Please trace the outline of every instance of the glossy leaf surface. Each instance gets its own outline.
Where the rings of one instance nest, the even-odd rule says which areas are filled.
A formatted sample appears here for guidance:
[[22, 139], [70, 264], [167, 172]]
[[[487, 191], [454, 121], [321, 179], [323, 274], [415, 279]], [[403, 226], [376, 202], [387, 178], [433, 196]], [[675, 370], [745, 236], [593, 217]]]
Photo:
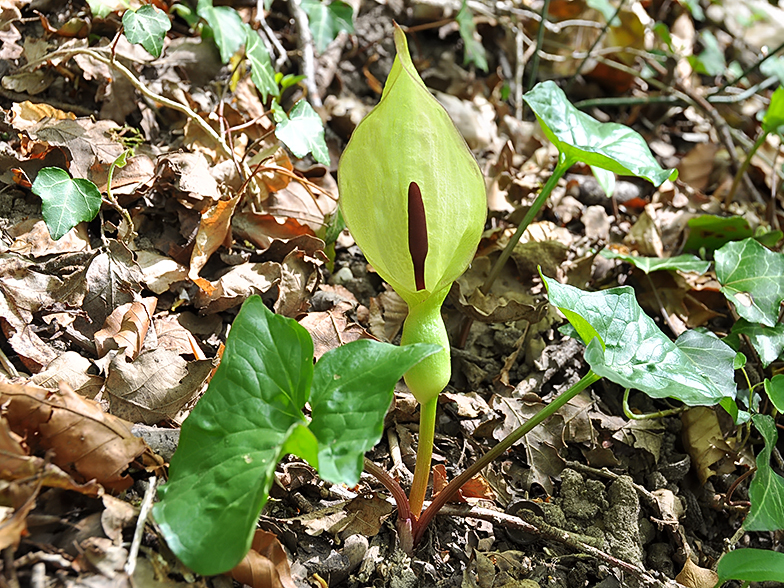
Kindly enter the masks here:
[[228, 62], [239, 49], [245, 41], [244, 25], [237, 11], [232, 8], [224, 6], [214, 7], [211, 0], [199, 0], [197, 6], [197, 14], [206, 21], [210, 28], [224, 64]]
[[[154, 508], [154, 515], [170, 548], [188, 567], [203, 575], [222, 573], [236, 565], [249, 550], [258, 515], [265, 504], [278, 460], [286, 453], [294, 453], [310, 462], [324, 479], [336, 483], [357, 484], [362, 467], [363, 454], [381, 438], [384, 418], [392, 399], [394, 385], [406, 370], [440, 348], [427, 345], [398, 346], [367, 340], [356, 341], [324, 354], [313, 369], [313, 345], [309, 333], [295, 321], [270, 312], [257, 295], [247, 299], [233, 324], [220, 365], [206, 392], [183, 425], [179, 445], [171, 462], [169, 482], [159, 490], [161, 500]], [[310, 399], [312, 420], [308, 421], [301, 409]]]
[[784, 412], [784, 374], [776, 374], [773, 378], [764, 380], [765, 391], [772, 403], [780, 413]]
[[575, 163], [580, 161], [621, 175], [643, 177], [657, 186], [668, 179], [674, 180], [678, 174], [677, 169], [665, 170], [660, 167], [642, 136], [628, 127], [615, 123], [602, 123], [575, 108], [568, 100], [562, 90], [552, 80], [538, 84], [522, 97], [534, 112], [548, 138], [568, 161]]
[[751, 582], [779, 582], [784, 583], [784, 553], [754, 548], [744, 548], [735, 550], [725, 554], [720, 558], [716, 570], [720, 585], [729, 580], [737, 580]]
[[756, 351], [764, 369], [784, 354], [784, 323], [778, 323], [773, 327], [769, 327], [756, 323], [752, 323], [743, 319], [739, 319], [733, 325], [729, 336], [724, 340], [735, 349], [740, 349], [740, 336], [745, 335]]
[[392, 402], [395, 384], [403, 374], [426, 357], [441, 350], [439, 346], [422, 344], [395, 346], [370, 340], [358, 340], [338, 348], [324, 356], [315, 366], [310, 403], [313, 417], [309, 427], [318, 442], [318, 468], [320, 476], [329, 481], [354, 485], [358, 482], [363, 466], [363, 455], [379, 441], [383, 432], [384, 418]]
[[622, 287], [596, 292], [586, 292], [571, 286], [563, 285], [552, 279], [544, 277], [551, 303], [562, 310], [586, 344], [585, 358], [594, 372], [622, 386], [641, 390], [655, 398], [673, 397], [689, 405], [713, 405], [730, 396], [726, 391], [718, 387], [703, 373], [695, 369], [695, 364], [689, 356], [661, 332], [652, 319], [641, 310], [631, 287]]
[[161, 10], [153, 5], [145, 5], [136, 10], [126, 10], [122, 18], [124, 33], [129, 42], [133, 44], [141, 44], [146, 51], [156, 58], [160, 56], [163, 47], [163, 43], [166, 33], [172, 27], [167, 15]]
[[742, 526], [748, 531], [771, 531], [784, 529], [784, 479], [772, 470], [770, 463], [771, 453], [776, 444], [778, 437], [775, 421], [768, 415], [757, 414], [752, 417], [752, 422], [763, 437], [765, 445], [756, 457], [757, 472], [749, 487], [749, 496], [751, 503], [751, 509]]
[[674, 270], [686, 272], [695, 272], [699, 274], [704, 274], [710, 268], [710, 261], [704, 261], [693, 255], [685, 254], [670, 258], [658, 258], [644, 257], [621, 254], [611, 250], [605, 249], [601, 251], [601, 255], [608, 259], [620, 259], [633, 265], [647, 274], [655, 271], [666, 270]]
[[246, 54], [251, 66], [251, 79], [262, 97], [262, 101], [266, 102], [269, 95], [278, 96], [279, 92], [279, 88], [276, 80], [276, 75], [274, 70], [267, 50], [258, 32], [249, 27], [245, 26], [246, 42]]
[[93, 220], [99, 212], [101, 204], [101, 195], [96, 186], [89, 180], [78, 178], [72, 179], [67, 171], [60, 168], [49, 167], [40, 169], [32, 186], [32, 191], [42, 199], [42, 214], [53, 241], [61, 238], [80, 222]]
[[191, 569], [205, 575], [225, 572], [238, 563], [249, 549], [257, 517], [266, 500], [275, 469], [290, 429], [298, 422], [306, 422], [301, 410], [307, 400], [313, 371], [313, 344], [308, 332], [293, 320], [271, 313], [257, 295], [246, 301], [232, 326], [221, 363], [205, 393], [182, 426], [178, 448], [171, 462], [169, 481], [158, 491], [161, 501], [155, 506], [154, 515], [171, 549]]
[[721, 290], [725, 297], [733, 303], [738, 314], [746, 320], [763, 324], [769, 327], [774, 327], [778, 320], [780, 303], [784, 298], [784, 254], [772, 252], [753, 239], [748, 238], [738, 242], [729, 242], [715, 252], [715, 268], [717, 279], [722, 286]]

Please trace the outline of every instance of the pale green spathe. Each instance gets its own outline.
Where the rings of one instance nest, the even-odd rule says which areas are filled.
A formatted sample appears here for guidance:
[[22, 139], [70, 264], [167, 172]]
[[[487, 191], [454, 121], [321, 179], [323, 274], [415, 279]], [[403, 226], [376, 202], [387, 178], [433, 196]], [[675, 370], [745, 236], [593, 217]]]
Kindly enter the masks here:
[[[420, 403], [434, 398], [448, 382], [451, 370], [446, 332], [440, 314], [440, 307], [452, 282], [462, 274], [472, 259], [482, 233], [486, 216], [486, 196], [484, 180], [475, 159], [445, 110], [428, 91], [412, 64], [404, 32], [396, 26], [395, 33], [396, 57], [379, 103], [356, 128], [340, 160], [338, 171], [341, 210], [353, 237], [379, 275], [391, 285], [409, 305], [410, 313], [404, 328], [402, 344], [426, 342], [442, 345], [443, 351], [426, 359], [406, 375], [407, 383]], [[427, 233], [427, 252], [418, 290], [409, 236], [409, 192], [412, 182], [420, 189]]]

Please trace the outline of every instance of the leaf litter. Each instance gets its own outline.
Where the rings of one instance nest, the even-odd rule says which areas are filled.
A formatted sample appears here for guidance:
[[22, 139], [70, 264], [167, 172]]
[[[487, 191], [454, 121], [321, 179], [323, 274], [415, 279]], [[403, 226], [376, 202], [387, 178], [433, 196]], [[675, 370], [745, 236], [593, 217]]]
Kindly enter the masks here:
[[[390, 6], [352, 2], [358, 50], [351, 50], [346, 33], [324, 46], [326, 20], [319, 30], [317, 64], [323, 111], [291, 98], [274, 123], [242, 68], [224, 89], [215, 84], [227, 46], [198, 39], [178, 17], [158, 61], [119, 35], [115, 53], [143, 83], [158, 93], [174, 92], [230, 138], [235, 160], [226, 159], [205, 131], [180, 112], [134, 97], [134, 86], [83, 50], [88, 46], [52, 22], [118, 26], [62, 6], [41, 16], [51, 30], [44, 41], [26, 1], [2, 5], [0, 56], [10, 65], [3, 78], [0, 154], [0, 220], [4, 233], [0, 254], [0, 320], [2, 324], [4, 520], [0, 543], [16, 564], [2, 573], [28, 582], [41, 562], [47, 579], [64, 569], [67, 584], [123, 585], [136, 512], [129, 503], [142, 498], [149, 473], [163, 475], [162, 459], [130, 429], [133, 423], [171, 438], [210, 377], [238, 306], [253, 293], [282, 315], [299, 318], [315, 339], [317, 355], [360, 337], [395, 341], [403, 317], [400, 304], [364, 260], [346, 232], [335, 239], [335, 164], [352, 129], [379, 96], [380, 83], [390, 68], [391, 18], [413, 26], [456, 16], [428, 2], [416, 2], [413, 18]], [[579, 343], [556, 332], [562, 319], [547, 305], [538, 269], [576, 287], [632, 284], [641, 306], [675, 337], [687, 329], [706, 326], [737, 348], [758, 350], [760, 378], [781, 370], [779, 257], [753, 262], [770, 268], [759, 303], [740, 284], [744, 276], [717, 254], [716, 269], [698, 278], [677, 254], [691, 254], [708, 261], [721, 245], [781, 227], [781, 196], [776, 187], [781, 144], [773, 135], [753, 158], [737, 198], [721, 208], [740, 163], [727, 149], [722, 116], [753, 137], [760, 97], [725, 104], [718, 118], [691, 95], [716, 83], [698, 71], [724, 76], [731, 34], [757, 49], [781, 32], [775, 14], [749, 25], [740, 6], [720, 5], [729, 34], [709, 35], [693, 6], [664, 16], [635, 3], [620, 8], [604, 39], [599, 33], [613, 16], [579, 4], [552, 2], [537, 76], [570, 78], [577, 70], [603, 89], [577, 84], [584, 100], [630, 93], [642, 107], [586, 105], [592, 115], [657, 129], [644, 137], [664, 167], [679, 167], [681, 178], [656, 190], [617, 178], [610, 199], [586, 166], [576, 166], [554, 192], [541, 222], [532, 225], [490, 293], [478, 291], [491, 264], [547, 178], [554, 151], [537, 126], [524, 120], [511, 62], [532, 53], [540, 20], [526, 15], [519, 30], [502, 7], [460, 13], [466, 63], [459, 66], [452, 41], [461, 39], [456, 22], [416, 33], [425, 83], [437, 89], [490, 179], [491, 218], [477, 257], [451, 293], [447, 319], [454, 342], [466, 314], [477, 321], [456, 350], [452, 386], [441, 398], [435, 460], [439, 479], [449, 479], [586, 369]], [[574, 400], [486, 471], [467, 507], [492, 509], [490, 519], [443, 517], [414, 562], [401, 558], [388, 517], [392, 508], [369, 477], [352, 490], [328, 485], [310, 473], [280, 476], [244, 572], [234, 579], [253, 586], [362, 585], [568, 586], [630, 581], [614, 560], [586, 559], [546, 535], [516, 535], [509, 525], [526, 521], [598, 542], [613, 556], [655, 575], [700, 587], [746, 513], [749, 484], [740, 476], [755, 464], [749, 447], [720, 409], [697, 407], [661, 420], [630, 420], [623, 414], [623, 389], [601, 383]], [[132, 220], [137, 236], [129, 241], [119, 213], [104, 202], [101, 215], [53, 240], [42, 219], [41, 201], [28, 190], [42, 167], [57, 167], [106, 189], [110, 164], [129, 147], [137, 150], [125, 168], [115, 168], [112, 189]], [[637, 45], [657, 31], [657, 19], [670, 28], [661, 45], [671, 52], [681, 95], [667, 115], [648, 97], [659, 89], [612, 65], [641, 66], [612, 47]], [[417, 429], [405, 389], [398, 391], [384, 440], [368, 455], [387, 469], [413, 467]], [[193, 583], [193, 575], [162, 553], [148, 532], [133, 579], [148, 586], [153, 569], [170, 584]], [[272, 3], [265, 20], [288, 50], [295, 47], [285, 6]], [[631, 411], [641, 415], [669, 407], [669, 402], [631, 394]], [[771, 550], [776, 539], [748, 533], [743, 542]], [[479, 72], [495, 52], [505, 56], [492, 76]], [[582, 18], [598, 24], [580, 34], [564, 20]], [[318, 141], [316, 112], [327, 123], [326, 152]], [[244, 161], [256, 169], [258, 180], [243, 186]], [[331, 532], [299, 531], [308, 512], [311, 524]], [[289, 144], [293, 158], [272, 138], [272, 131]], [[609, 244], [616, 261], [596, 255]], [[596, 59], [580, 59], [598, 41]], [[253, 22], [252, 10], [240, 10], [242, 21]], [[290, 60], [282, 71], [297, 73], [299, 65]], [[263, 63], [251, 60], [254, 77]], [[646, 492], [659, 497], [654, 509]]]

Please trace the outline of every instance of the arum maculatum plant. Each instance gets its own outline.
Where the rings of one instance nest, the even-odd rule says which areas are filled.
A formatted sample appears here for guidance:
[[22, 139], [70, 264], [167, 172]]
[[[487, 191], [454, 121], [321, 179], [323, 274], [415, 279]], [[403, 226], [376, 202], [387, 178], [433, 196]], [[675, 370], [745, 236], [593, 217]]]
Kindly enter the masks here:
[[440, 310], [453, 281], [461, 275], [473, 258], [483, 230], [486, 217], [486, 196], [484, 180], [475, 159], [445, 110], [428, 91], [413, 65], [404, 32], [396, 26], [394, 36], [397, 54], [379, 103], [356, 128], [341, 158], [338, 170], [341, 211], [354, 239], [379, 275], [390, 284], [409, 306], [409, 313], [404, 323], [401, 344], [428, 343], [441, 345], [441, 351], [425, 359], [405, 374], [405, 382], [421, 406], [418, 451], [413, 483], [409, 497], [411, 514], [415, 519], [420, 514], [428, 483], [436, 417], [437, 398], [451, 377], [450, 346]]
[[[298, 455], [312, 465], [326, 482], [356, 485], [364, 468], [381, 480], [397, 501], [401, 546], [410, 553], [439, 509], [470, 479], [586, 387], [603, 376], [656, 397], [674, 397], [689, 405], [719, 403], [738, 414], [730, 369], [705, 374], [696, 368], [715, 352], [716, 340], [698, 336], [672, 344], [641, 311], [629, 288], [589, 295], [545, 278], [552, 303], [561, 308], [587, 346], [588, 374], [456, 477], [422, 510], [429, 476], [437, 399], [450, 378], [449, 340], [439, 311], [452, 283], [470, 263], [484, 227], [486, 208], [484, 180], [472, 155], [446, 113], [425, 88], [412, 63], [402, 30], [394, 31], [398, 54], [378, 106], [360, 123], [342, 157], [338, 172], [342, 211], [354, 238], [378, 273], [393, 286], [410, 307], [400, 346], [366, 340], [355, 341], [324, 354], [315, 364], [312, 338], [297, 321], [272, 313], [257, 295], [248, 299], [233, 322], [222, 360], [207, 390], [183, 424], [179, 445], [152, 513], [168, 545], [184, 564], [204, 576], [231, 570], [249, 551], [259, 515], [266, 502], [278, 462], [286, 454]], [[578, 160], [590, 164], [609, 188], [613, 172], [644, 177], [657, 184], [676, 172], [659, 168], [641, 137], [622, 125], [601, 124], [573, 108], [554, 84], [548, 82], [536, 87], [525, 97], [560, 153], [557, 167], [523, 222], [527, 226], [565, 170]], [[418, 458], [409, 499], [395, 480], [363, 455], [381, 439], [385, 414], [392, 402], [394, 386], [402, 375], [422, 406]], [[722, 348], [723, 363], [731, 362], [731, 353]]]

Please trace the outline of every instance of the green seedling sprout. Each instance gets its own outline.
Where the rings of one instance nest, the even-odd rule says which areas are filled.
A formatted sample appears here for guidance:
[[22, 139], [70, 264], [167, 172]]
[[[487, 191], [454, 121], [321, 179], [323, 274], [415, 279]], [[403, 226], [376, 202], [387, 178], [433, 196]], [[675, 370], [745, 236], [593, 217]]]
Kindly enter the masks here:
[[429, 476], [438, 396], [451, 377], [449, 342], [440, 310], [453, 281], [462, 274], [474, 256], [483, 230], [486, 216], [486, 195], [483, 177], [471, 152], [446, 112], [425, 87], [411, 60], [404, 32], [397, 26], [394, 34], [397, 54], [379, 104], [357, 127], [341, 158], [338, 171], [341, 210], [353, 237], [379, 275], [387, 281], [408, 304], [409, 312], [403, 328], [401, 344], [432, 343], [442, 346], [442, 351], [426, 359], [406, 373], [405, 381], [421, 406], [418, 455], [410, 497], [411, 513], [417, 518], [423, 505]]

